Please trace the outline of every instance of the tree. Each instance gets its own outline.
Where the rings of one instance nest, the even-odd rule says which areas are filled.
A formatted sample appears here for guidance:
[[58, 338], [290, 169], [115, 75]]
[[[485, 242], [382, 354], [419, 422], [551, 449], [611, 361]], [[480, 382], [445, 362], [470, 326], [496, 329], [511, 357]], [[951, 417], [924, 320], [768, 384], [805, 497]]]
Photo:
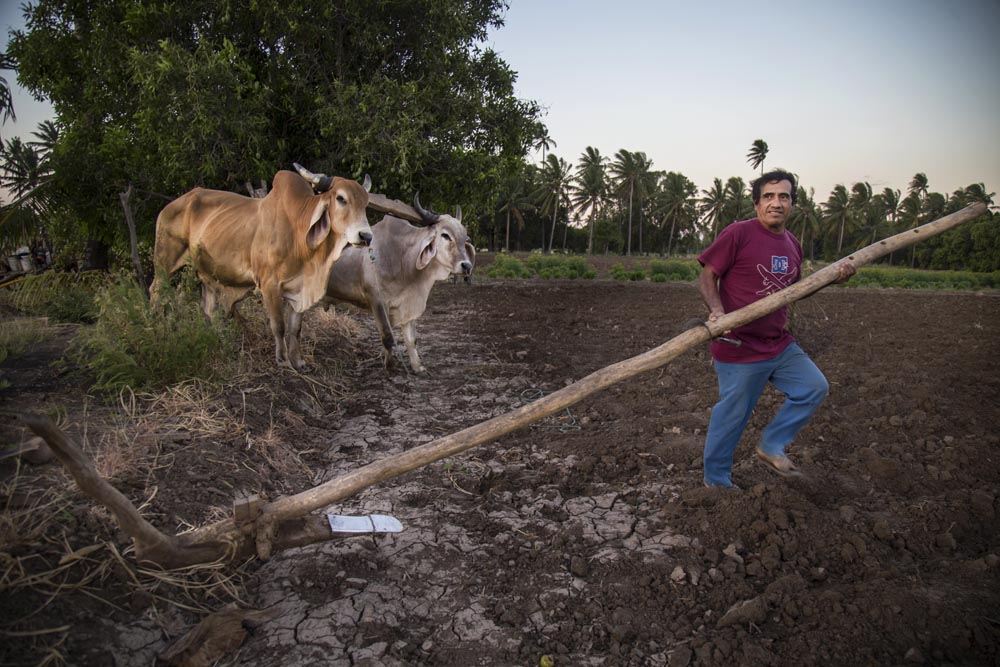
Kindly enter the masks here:
[[547, 248], [547, 252], [551, 253], [555, 234], [558, 211], [562, 202], [563, 195], [571, 176], [572, 165], [550, 153], [542, 166], [540, 174], [540, 183], [535, 195], [540, 202], [539, 207], [543, 214], [551, 210], [552, 214], [552, 226]]
[[748, 162], [754, 170], [759, 166], [763, 175], [763, 166], [769, 150], [767, 143], [761, 139], [757, 139], [753, 143], [747, 155]]
[[[878, 229], [878, 208], [871, 185], [866, 182], [857, 182], [852, 187], [849, 203], [850, 212], [856, 223], [856, 228], [860, 234], [867, 236], [868, 232], [872, 232], [870, 244], [875, 242]], [[863, 243], [867, 245], [868, 241]]]
[[850, 196], [846, 188], [843, 184], [836, 184], [827, 201], [823, 206], [825, 220], [830, 223], [835, 223], [839, 229], [836, 255], [838, 258], [841, 254], [846, 223], [850, 214]]
[[928, 179], [925, 173], [920, 172], [914, 175], [908, 186], [908, 194], [916, 194], [921, 201], [928, 194]]
[[648, 171], [652, 164], [644, 152], [639, 151], [633, 152], [622, 148], [615, 155], [615, 160], [610, 164], [610, 169], [617, 187], [616, 191], [619, 196], [624, 196], [627, 192], [628, 210], [628, 229], [626, 249], [626, 256], [631, 254], [633, 200], [638, 191], [640, 198], [643, 194], [643, 175]]
[[513, 175], [508, 178], [502, 191], [500, 201], [501, 205], [499, 210], [506, 213], [506, 233], [504, 247], [505, 252], [510, 252], [510, 225], [512, 215], [517, 222], [518, 230], [523, 231], [525, 227], [524, 211], [533, 206], [528, 195], [531, 186], [529, 170], [534, 168], [529, 165], [525, 165], [525, 169]]
[[595, 218], [606, 195], [607, 189], [606, 164], [608, 159], [601, 155], [597, 148], [588, 146], [580, 157], [578, 168], [571, 187], [571, 205], [581, 212], [588, 212], [588, 242], [586, 251], [588, 255], [593, 253]]
[[535, 124], [534, 136], [532, 146], [533, 150], [542, 150], [542, 162], [544, 165], [546, 158], [546, 152], [557, 145], [554, 139], [549, 135], [548, 128], [540, 122]]
[[725, 204], [723, 209], [726, 220], [730, 223], [735, 221], [744, 219], [753, 209], [753, 202], [745, 182], [739, 177], [730, 177], [727, 181], [725, 188]]
[[[261, 0], [238, 8], [220, 0], [96, 0], [70, 3], [59, 0], [40, 0], [28, 9], [26, 30], [13, 32], [7, 50], [19, 65], [19, 79], [33, 94], [52, 100], [61, 134], [53, 156], [54, 192], [88, 232], [112, 241], [122, 232], [118, 193], [132, 182], [137, 190], [175, 196], [197, 185], [240, 191], [245, 180], [266, 178], [295, 161], [318, 171], [357, 178], [369, 171], [378, 191], [407, 199], [418, 188], [427, 205], [444, 208], [460, 202], [473, 226], [479, 212], [492, 211], [506, 177], [517, 170], [531, 142], [539, 107], [514, 95], [515, 73], [484, 42], [490, 28], [503, 25], [504, 0], [417, 0], [405, 3], [371, 3], [359, 0], [318, 3], [301, 0]], [[136, 209], [140, 231], [149, 239], [161, 198]]]
[[697, 218], [696, 198], [697, 186], [681, 173], [671, 171], [664, 176], [661, 183], [662, 187], [658, 201], [657, 210], [662, 214], [664, 221], [670, 221], [670, 231], [666, 238], [667, 244], [666, 252], [668, 256], [672, 254], [674, 234], [678, 227], [682, 231], [688, 231], [693, 223]]
[[[926, 174], [922, 172], [918, 172], [912, 178], [908, 186], [908, 195], [913, 196], [918, 208], [922, 207], [924, 200], [928, 194], [929, 186], [929, 182]], [[912, 269], [915, 265], [916, 247], [911, 245], [910, 252], [910, 265]], [[911, 217], [912, 227], [916, 227], [920, 222], [920, 217], [918, 212]]]
[[[0, 185], [11, 192], [13, 200], [5, 206], [0, 217], [0, 238], [3, 244], [28, 243], [36, 236], [41, 236], [47, 247], [49, 243], [45, 222], [50, 216], [53, 207], [50, 196], [51, 170], [49, 164], [49, 151], [43, 143], [24, 142], [17, 136], [0, 145]], [[58, 134], [50, 123], [41, 123], [35, 136], [48, 137], [50, 131]]]
[[[16, 116], [13, 105], [12, 92], [5, 77], [0, 76], [0, 123], [10, 120], [16, 120]], [[7, 54], [0, 52], [0, 70], [14, 70], [14, 64], [12, 60]]]
[[815, 256], [816, 235], [821, 231], [822, 216], [814, 198], [814, 189], [810, 188], [808, 193], [803, 186], [799, 186], [796, 198], [796, 203], [789, 217], [788, 228], [797, 234], [803, 248], [808, 250], [809, 259], [813, 260]]
[[706, 223], [709, 223], [710, 233], [710, 240], [714, 240], [717, 236], [718, 230], [718, 222], [722, 215], [726, 202], [726, 190], [721, 178], [715, 178], [711, 189], [702, 190], [702, 197], [700, 200], [699, 211]]
[[993, 197], [997, 194], [994, 192], [987, 193], [985, 185], [981, 182], [971, 184], [964, 189], [964, 194], [966, 198], [966, 203], [968, 204], [981, 202], [986, 204], [989, 207], [993, 207]]

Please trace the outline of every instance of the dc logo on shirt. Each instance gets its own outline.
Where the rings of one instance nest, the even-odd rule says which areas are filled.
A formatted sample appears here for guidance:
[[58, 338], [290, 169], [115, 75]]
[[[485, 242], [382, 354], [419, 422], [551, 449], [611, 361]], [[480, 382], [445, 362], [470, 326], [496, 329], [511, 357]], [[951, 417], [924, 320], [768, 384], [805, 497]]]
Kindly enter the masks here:
[[787, 256], [771, 256], [771, 273], [776, 274], [787, 274], [789, 269], [789, 261]]

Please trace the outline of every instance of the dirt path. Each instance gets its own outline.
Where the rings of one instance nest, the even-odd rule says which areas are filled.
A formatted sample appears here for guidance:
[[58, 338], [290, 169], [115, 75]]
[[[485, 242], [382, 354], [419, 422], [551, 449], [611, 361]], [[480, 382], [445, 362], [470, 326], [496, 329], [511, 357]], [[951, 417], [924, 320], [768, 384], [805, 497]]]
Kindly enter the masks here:
[[[809, 474], [808, 482], [785, 483], [751, 461], [753, 440], [779, 404], [779, 395], [766, 393], [738, 451], [735, 478], [743, 492], [708, 491], [701, 487], [700, 450], [716, 389], [707, 348], [577, 404], [564, 413], [487, 445], [369, 489], [334, 511], [394, 514], [406, 527], [399, 535], [358, 538], [291, 551], [244, 568], [239, 590], [246, 605], [274, 610], [277, 616], [254, 629], [230, 665], [537, 665], [542, 655], [552, 655], [556, 665], [994, 665], [998, 659], [1000, 589], [999, 456], [1000, 390], [1000, 299], [993, 295], [831, 290], [804, 301], [793, 316], [796, 335], [831, 380], [832, 394], [790, 452]], [[482, 281], [472, 286], [439, 285], [420, 324], [418, 345], [430, 376], [386, 375], [377, 363], [376, 335], [361, 315], [363, 345], [317, 348], [315, 357], [343, 363], [346, 394], [328, 395], [299, 378], [277, 375], [269, 390], [225, 396], [226, 413], [243, 415], [214, 438], [181, 439], [165, 451], [172, 463], [126, 485], [138, 500], [161, 488], [149, 506], [162, 525], [173, 530], [172, 516], [198, 521], [186, 504], [226, 507], [206, 486], [290, 492], [500, 414], [616, 361], [646, 351], [680, 332], [681, 322], [703, 313], [695, 287], [687, 284]], [[95, 591], [120, 605], [103, 619], [67, 612], [65, 605], [34, 627], [69, 616], [73, 626], [64, 646], [74, 665], [145, 665], [198, 616], [121, 588], [110, 575]], [[276, 462], [259, 460], [257, 444], [269, 438], [294, 451], [306, 468], [278, 479]], [[75, 539], [120, 541], [99, 512]], [[204, 463], [208, 450], [219, 466]]]

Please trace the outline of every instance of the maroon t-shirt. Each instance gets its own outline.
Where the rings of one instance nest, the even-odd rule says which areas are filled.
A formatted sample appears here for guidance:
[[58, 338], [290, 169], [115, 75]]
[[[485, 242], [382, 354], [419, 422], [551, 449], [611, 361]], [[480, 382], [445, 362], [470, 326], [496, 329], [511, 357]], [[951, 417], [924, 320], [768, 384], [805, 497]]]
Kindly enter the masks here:
[[[698, 256], [699, 263], [710, 267], [719, 278], [719, 291], [725, 312], [730, 313], [782, 289], [799, 280], [802, 258], [801, 246], [792, 233], [786, 230], [779, 234], [770, 233], [756, 218], [731, 224], [722, 232], [711, 246]], [[749, 363], [773, 358], [782, 352], [794, 340], [787, 328], [787, 307], [778, 310], [744, 326], [735, 328], [728, 337], [739, 339], [743, 344], [737, 346], [721, 341], [712, 341], [711, 352], [716, 360], [728, 363]]]

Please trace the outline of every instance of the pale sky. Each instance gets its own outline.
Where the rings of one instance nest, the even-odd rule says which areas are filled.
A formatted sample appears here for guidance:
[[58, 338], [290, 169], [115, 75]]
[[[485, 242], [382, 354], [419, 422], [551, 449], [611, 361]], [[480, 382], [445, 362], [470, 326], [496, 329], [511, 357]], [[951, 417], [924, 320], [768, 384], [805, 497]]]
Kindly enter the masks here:
[[[822, 202], [835, 184], [868, 180], [877, 192], [886, 186], [904, 191], [914, 173], [926, 172], [931, 190], [948, 194], [973, 182], [984, 182], [988, 191], [1000, 191], [1000, 3], [996, 0], [805, 0], [768, 4], [723, 0], [707, 3], [642, 0], [594, 1], [512, 0], [502, 29], [492, 32], [488, 42], [518, 74], [517, 95], [543, 104], [555, 154], [574, 164], [589, 144], [611, 158], [621, 148], [647, 153], [655, 169], [681, 171], [704, 190], [717, 177], [741, 176], [748, 181], [755, 175], [744, 158], [755, 138], [765, 139], [771, 149], [765, 167], [783, 167], [795, 172]], [[4, 139], [17, 135], [28, 141], [38, 122], [51, 116], [51, 108], [18, 89], [13, 72], [0, 72], [15, 88], [16, 123], [7, 120], [0, 129]], [[18, 0], [0, 0], [0, 35], [5, 46], [9, 27], [23, 25]]]
[[594, 1], [512, 0], [503, 28], [492, 33], [488, 43], [518, 73], [517, 96], [538, 101], [548, 110], [544, 120], [557, 145], [551, 152], [575, 164], [588, 144], [610, 158], [621, 148], [645, 152], [657, 170], [680, 171], [705, 190], [715, 177], [754, 177], [745, 157], [754, 139], [765, 139], [771, 152], [764, 166], [791, 169], [824, 202], [834, 185], [868, 181], [877, 192], [887, 186], [904, 191], [915, 172], [926, 172], [931, 190], [948, 194], [973, 182], [984, 182], [989, 191], [1000, 191], [1000, 3], [996, 0], [865, 0], [761, 2], [686, 2], [643, 0]]

